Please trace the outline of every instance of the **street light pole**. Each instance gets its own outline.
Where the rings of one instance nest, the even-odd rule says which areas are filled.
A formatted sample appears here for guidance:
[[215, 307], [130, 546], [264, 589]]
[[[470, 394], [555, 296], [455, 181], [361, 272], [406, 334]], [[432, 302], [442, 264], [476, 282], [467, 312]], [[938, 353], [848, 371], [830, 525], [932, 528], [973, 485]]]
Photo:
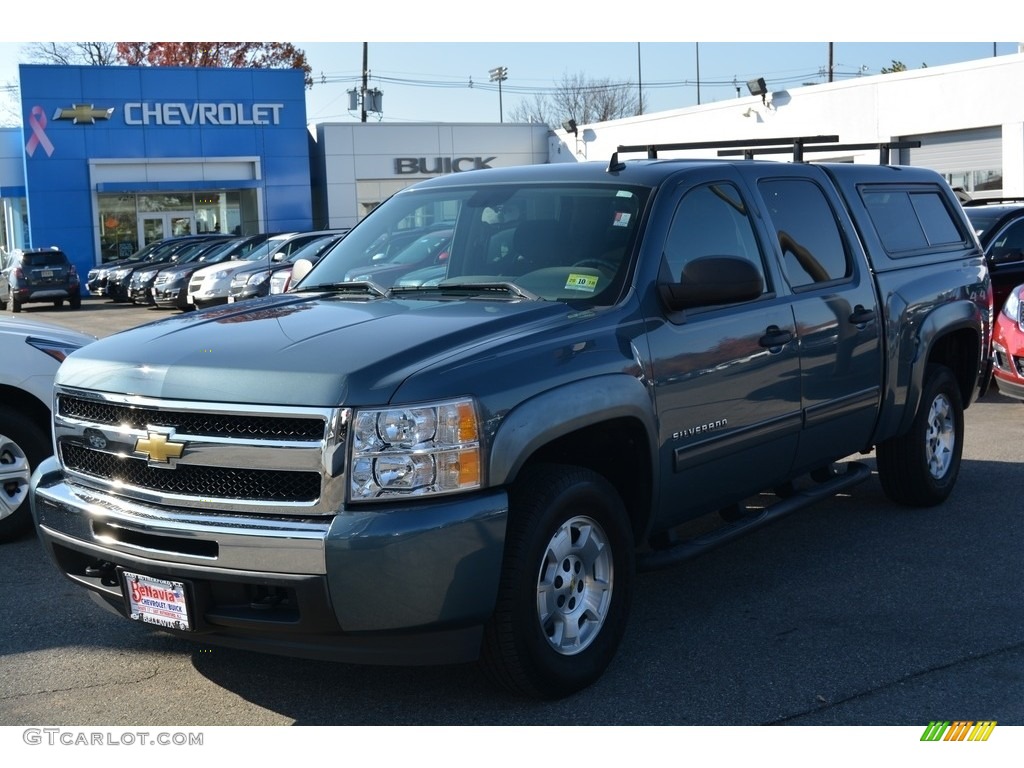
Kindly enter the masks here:
[[508, 72], [507, 68], [502, 66], [489, 70], [490, 82], [498, 82], [499, 104], [499, 121], [503, 123], [503, 116], [502, 93], [501, 83], [507, 79]]

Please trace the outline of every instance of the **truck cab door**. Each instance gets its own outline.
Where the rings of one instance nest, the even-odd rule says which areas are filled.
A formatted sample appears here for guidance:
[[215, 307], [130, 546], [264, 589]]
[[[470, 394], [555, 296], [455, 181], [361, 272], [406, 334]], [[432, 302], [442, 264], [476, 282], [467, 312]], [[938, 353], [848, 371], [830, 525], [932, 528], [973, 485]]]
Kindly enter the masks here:
[[768, 254], [757, 236], [746, 195], [733, 170], [725, 167], [698, 175], [690, 173], [669, 204], [671, 211], [661, 246], [659, 288], [664, 297], [666, 284], [686, 281], [685, 276], [702, 273], [690, 266], [705, 259], [722, 263], [721, 256], [746, 260], [760, 276], [760, 290], [743, 300], [722, 304], [712, 299], [704, 306], [670, 307], [662, 297], [647, 301], [652, 381], [659, 419], [660, 479], [659, 524], [667, 527], [719, 508], [787, 479], [798, 444], [800, 425], [799, 345], [794, 317], [788, 297], [778, 295], [765, 262]]
[[853, 225], [830, 183], [813, 166], [781, 165], [779, 170], [757, 177], [755, 184], [765, 210], [767, 223], [777, 259], [791, 295], [801, 349], [800, 392], [803, 425], [793, 473], [816, 469], [867, 447], [878, 415], [883, 372], [880, 333], [880, 310], [869, 266]]

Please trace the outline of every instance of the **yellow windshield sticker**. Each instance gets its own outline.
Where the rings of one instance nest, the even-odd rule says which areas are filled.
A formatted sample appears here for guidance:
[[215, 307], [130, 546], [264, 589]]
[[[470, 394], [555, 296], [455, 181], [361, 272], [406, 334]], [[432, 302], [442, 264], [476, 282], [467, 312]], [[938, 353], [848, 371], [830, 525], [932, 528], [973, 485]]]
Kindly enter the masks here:
[[565, 286], [565, 290], [573, 290], [589, 292], [595, 292], [599, 278], [595, 275], [570, 273]]

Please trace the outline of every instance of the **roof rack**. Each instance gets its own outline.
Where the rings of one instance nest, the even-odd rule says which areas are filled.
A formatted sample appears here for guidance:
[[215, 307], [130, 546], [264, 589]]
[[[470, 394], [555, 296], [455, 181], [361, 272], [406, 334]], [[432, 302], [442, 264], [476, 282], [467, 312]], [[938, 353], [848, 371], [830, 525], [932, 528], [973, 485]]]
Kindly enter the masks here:
[[[890, 151], [894, 149], [920, 148], [921, 144], [920, 140], [906, 140], [890, 142], [876, 142], [841, 144], [826, 144], [819, 146], [815, 144], [794, 145], [792, 150], [794, 154], [793, 162], [803, 162], [803, 153], [817, 152], [854, 151], [875, 149], [879, 150], [879, 165], [889, 165]], [[753, 159], [753, 154], [779, 154], [791, 151], [788, 147], [768, 147], [760, 149], [747, 148], [739, 150], [719, 150], [718, 156], [742, 156], [746, 159]]]
[[920, 141], [902, 141], [878, 143], [840, 144], [838, 135], [817, 135], [798, 137], [761, 138], [737, 140], [631, 145], [619, 145], [611, 157], [608, 168], [609, 172], [620, 170], [625, 166], [618, 159], [619, 153], [632, 152], [647, 152], [647, 159], [657, 159], [659, 151], [706, 149], [718, 149], [718, 156], [741, 156], [747, 159], [753, 159], [754, 154], [779, 154], [792, 152], [794, 162], [803, 162], [803, 156], [805, 152], [848, 151], [870, 149], [879, 149], [881, 165], [889, 165], [889, 150], [920, 147]]

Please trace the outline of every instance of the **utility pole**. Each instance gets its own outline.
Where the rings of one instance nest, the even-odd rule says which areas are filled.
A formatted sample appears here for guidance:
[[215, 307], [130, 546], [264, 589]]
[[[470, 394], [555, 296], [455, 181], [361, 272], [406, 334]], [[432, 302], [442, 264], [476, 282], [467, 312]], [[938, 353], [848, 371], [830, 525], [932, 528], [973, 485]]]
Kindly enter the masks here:
[[367, 120], [366, 99], [365, 101], [368, 84], [368, 43], [364, 41], [363, 46], [362, 79], [361, 96], [360, 102], [361, 108], [361, 122], [365, 123]]
[[834, 59], [833, 54], [833, 49], [834, 43], [830, 42], [828, 45], [828, 82], [833, 82]]
[[498, 82], [499, 104], [499, 119], [503, 124], [502, 86], [501, 88], [501, 83], [507, 79], [508, 71], [506, 67], [501, 66], [490, 70], [489, 71], [490, 82]]
[[700, 94], [700, 78], [699, 55], [699, 43], [695, 41], [696, 69], [696, 97], [697, 105], [700, 105], [701, 101]]
[[638, 114], [643, 116], [644, 112], [642, 84], [642, 79], [641, 56], [640, 44], [638, 41], [637, 46], [637, 57], [638, 79]]

